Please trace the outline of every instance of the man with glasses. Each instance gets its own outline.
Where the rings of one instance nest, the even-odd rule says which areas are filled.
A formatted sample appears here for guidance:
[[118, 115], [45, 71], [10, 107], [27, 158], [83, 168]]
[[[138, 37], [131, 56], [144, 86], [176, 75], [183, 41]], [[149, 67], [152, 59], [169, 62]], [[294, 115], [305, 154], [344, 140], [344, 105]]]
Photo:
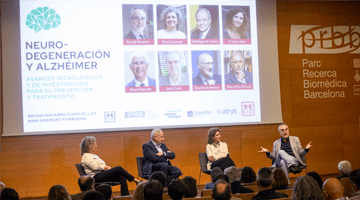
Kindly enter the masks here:
[[137, 6], [131, 9], [130, 21], [131, 29], [129, 33], [123, 38], [126, 39], [149, 39], [149, 37], [145, 35], [144, 34], [144, 30], [146, 27], [146, 14], [145, 10], [141, 7], [137, 7]]
[[148, 60], [146, 56], [143, 52], [136, 52], [131, 55], [130, 60], [130, 68], [134, 75], [134, 80], [133, 80], [125, 86], [128, 87], [141, 87], [156, 86], [156, 81], [148, 76], [147, 75], [147, 70], [149, 66], [149, 64]]
[[193, 79], [193, 85], [221, 85], [221, 76], [213, 73], [214, 62], [213, 58], [210, 54], [206, 53], [203, 53], [199, 55], [196, 62], [199, 69], [199, 71], [198, 75], [194, 78]]
[[211, 26], [211, 15], [208, 9], [204, 8], [199, 8], [196, 13], [195, 15], [197, 24], [197, 27], [192, 31], [191, 36], [192, 39], [219, 39], [219, 31], [212, 27]]
[[230, 57], [230, 61], [229, 65], [230, 65], [231, 72], [225, 75], [225, 84], [252, 84], [253, 82], [252, 73], [246, 70], [245, 67], [245, 60], [243, 56], [238, 52], [234, 52]]
[[277, 140], [273, 143], [273, 151], [272, 153], [265, 148], [261, 147], [261, 150], [257, 152], [266, 153], [268, 158], [272, 159], [272, 167], [280, 167], [285, 173], [288, 178], [289, 183], [289, 172], [293, 172], [294, 174], [302, 172], [298, 165], [306, 165], [306, 163], [300, 158], [307, 153], [311, 147], [311, 142], [308, 143], [305, 148], [302, 148], [299, 138], [295, 136], [289, 136], [289, 129], [287, 125], [283, 123], [278, 126], [278, 130], [280, 134], [281, 138]]
[[182, 57], [179, 51], [171, 51], [166, 54], [165, 59], [166, 68], [169, 74], [169, 75], [164, 76], [160, 77], [160, 86], [174, 86], [189, 85], [189, 79], [188, 74], [186, 74], [182, 72], [183, 64]]

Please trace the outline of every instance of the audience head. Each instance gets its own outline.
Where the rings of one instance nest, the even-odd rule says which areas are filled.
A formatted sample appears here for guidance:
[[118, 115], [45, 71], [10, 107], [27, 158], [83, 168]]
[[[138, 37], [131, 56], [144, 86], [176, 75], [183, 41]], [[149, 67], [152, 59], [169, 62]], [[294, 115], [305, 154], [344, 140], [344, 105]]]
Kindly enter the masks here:
[[194, 178], [190, 176], [187, 176], [182, 179], [186, 186], [186, 192], [184, 198], [189, 198], [196, 197], [197, 195], [196, 179], [194, 179]]
[[272, 188], [276, 190], [284, 189], [288, 187], [288, 180], [286, 175], [284, 171], [280, 168], [275, 168], [273, 172], [273, 178], [274, 180]]
[[214, 182], [214, 183], [219, 180], [223, 180], [227, 182], [228, 184], [229, 182], [229, 177], [227, 175], [223, 174], [220, 174], [216, 176]]
[[318, 184], [320, 189], [322, 188], [323, 182], [319, 174], [313, 171], [311, 172], [309, 172], [305, 175], [312, 177]]
[[84, 200], [105, 200], [105, 198], [103, 194], [104, 193], [102, 193], [98, 191], [90, 191], [86, 193], [83, 199]]
[[0, 199], [5, 200], [18, 200], [20, 199], [18, 193], [12, 188], [4, 187], [6, 188], [3, 188], [1, 192]]
[[101, 192], [104, 196], [106, 200], [111, 200], [112, 198], [112, 189], [110, 185], [106, 184], [102, 184], [98, 185], [95, 189], [97, 191]]
[[232, 167], [229, 167], [224, 170], [224, 174], [228, 176], [229, 180], [229, 182], [230, 184], [236, 181], [240, 181], [240, 171], [234, 166], [230, 166]]
[[349, 174], [350, 174], [352, 170], [351, 167], [351, 163], [348, 161], [345, 160], [338, 163], [338, 171], [339, 171], [341, 175], [345, 175], [349, 176]]
[[0, 183], [0, 192], [5, 188], [5, 184], [1, 182]]
[[160, 182], [163, 187], [166, 187], [166, 176], [164, 172], [160, 171], [156, 171], [152, 173], [149, 178], [149, 182], [151, 180], [156, 180]]
[[360, 169], [356, 169], [354, 170], [350, 173], [350, 174], [349, 178], [352, 183], [355, 184], [356, 188], [355, 186], [356, 190], [360, 190]]
[[212, 127], [214, 128], [210, 128], [208, 132], [208, 144], [213, 144], [214, 142], [214, 137], [217, 132], [219, 132], [221, 135], [221, 130], [217, 127]]
[[96, 138], [93, 136], [87, 136], [84, 138], [83, 139], [80, 144], [80, 152], [81, 156], [86, 153], [90, 153], [94, 147], [95, 149], [97, 144], [96, 142]]
[[93, 190], [95, 186], [95, 182], [93, 178], [93, 177], [85, 175], [84, 175], [78, 178], [78, 184], [81, 190], [82, 191]]
[[262, 187], [263, 188], [268, 188], [272, 186], [273, 181], [272, 172], [270, 168], [262, 167], [264, 168], [259, 169], [258, 173], [257, 174], [257, 179], [256, 181], [258, 186]]
[[293, 187], [292, 198], [292, 200], [323, 200], [323, 193], [319, 187], [316, 185], [318, 185], [316, 181], [312, 178], [308, 176], [299, 176], [296, 180]]
[[229, 200], [231, 197], [231, 191], [229, 183], [223, 180], [218, 180], [217, 182], [216, 180], [214, 187], [213, 186], [213, 191], [212, 196], [214, 200]]
[[223, 174], [223, 170], [222, 172], [221, 168], [217, 167], [214, 167], [212, 170], [210, 176], [211, 174], [212, 182], [215, 183], [215, 177], [220, 174]]
[[254, 171], [251, 167], [247, 166], [245, 166], [241, 171], [241, 177], [240, 182], [243, 183], [252, 183], [256, 181], [256, 175]]
[[168, 187], [168, 193], [172, 200], [181, 200], [184, 196], [186, 192], [186, 187], [185, 183], [181, 180], [177, 179], [171, 181]]
[[133, 193], [132, 200], [144, 200], [144, 187], [147, 181], [144, 181], [140, 182], [136, 188]]
[[323, 190], [325, 195], [325, 199], [330, 200], [332, 200], [343, 197], [344, 192], [344, 188], [341, 183], [337, 178], [328, 178], [324, 183], [322, 189]]
[[163, 187], [159, 181], [155, 180], [151, 180], [147, 182], [146, 183], [144, 187], [144, 199], [147, 200], [162, 200], [163, 196]]
[[62, 185], [55, 185], [51, 187], [48, 194], [47, 200], [71, 200], [71, 198], [66, 188]]

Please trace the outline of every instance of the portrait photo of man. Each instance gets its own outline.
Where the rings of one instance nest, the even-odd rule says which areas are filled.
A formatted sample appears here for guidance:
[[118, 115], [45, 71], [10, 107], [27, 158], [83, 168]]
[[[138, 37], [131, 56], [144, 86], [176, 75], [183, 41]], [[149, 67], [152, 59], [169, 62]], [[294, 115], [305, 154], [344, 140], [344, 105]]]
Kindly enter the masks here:
[[164, 63], [159, 62], [160, 66], [160, 78], [159, 82], [160, 86], [172, 86], [189, 85], [189, 76], [187, 72], [186, 62], [184, 58], [185, 53], [183, 52], [185, 51], [173, 51], [163, 52], [159, 51], [159, 57], [163, 57], [164, 59]]
[[225, 72], [228, 72], [225, 76], [225, 84], [252, 84], [253, 82], [252, 68], [251, 57], [251, 50], [240, 50], [236, 51], [225, 51], [225, 55], [227, 55], [225, 58]]
[[193, 85], [221, 85], [221, 75], [221, 70], [219, 64], [220, 51], [192, 51], [192, 56], [193, 62], [192, 60], [193, 78]]
[[[156, 80], [149, 77], [155, 75], [155, 70], [153, 65], [154, 61], [155, 60], [149, 61], [149, 58], [153, 58], [154, 56], [154, 52], [145, 52], [137, 51], [135, 52], [124, 52], [124, 56], [125, 74], [126, 86], [124, 87], [143, 87], [156, 86]], [[148, 75], [151, 74], [150, 76]]]
[[153, 39], [154, 32], [152, 23], [153, 19], [153, 6], [151, 5], [132, 5], [124, 4], [123, 7], [123, 29], [124, 39]]
[[196, 9], [194, 16], [191, 16], [191, 24], [192, 28], [191, 35], [191, 39], [219, 39], [220, 37], [219, 33], [218, 14], [218, 6], [213, 6], [207, 5], [201, 6], [191, 5], [190, 10], [192, 12]]

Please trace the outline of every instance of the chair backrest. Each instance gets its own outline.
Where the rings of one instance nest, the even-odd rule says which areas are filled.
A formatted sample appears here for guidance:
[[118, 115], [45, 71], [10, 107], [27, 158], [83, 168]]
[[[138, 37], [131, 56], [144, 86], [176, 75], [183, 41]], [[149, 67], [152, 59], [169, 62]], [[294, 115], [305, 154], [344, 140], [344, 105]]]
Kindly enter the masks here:
[[256, 192], [258, 191], [258, 186], [255, 184], [253, 184], [249, 185], [251, 184], [244, 186], [244, 187], [252, 189], [255, 193]]
[[148, 179], [150, 175], [144, 175], [142, 171], [143, 164], [145, 160], [145, 158], [143, 157], [136, 157], [137, 166], [138, 170], [138, 173], [139, 177], [146, 179]]
[[84, 170], [84, 169], [81, 164], [75, 164], [77, 169], [80, 176], [86, 175], [85, 171]]
[[233, 196], [239, 198], [243, 200], [250, 200], [257, 194], [253, 193], [245, 193], [241, 194], [237, 193], [239, 194], [233, 194]]
[[138, 173], [140, 177], [143, 175], [142, 172], [143, 163], [144, 161], [144, 157], [136, 157], [137, 166], [138, 170]]
[[185, 200], [212, 200], [212, 197], [211, 196], [208, 196], [204, 197], [200, 197], [186, 198], [182, 198]]
[[293, 189], [286, 189], [282, 190], [276, 190], [276, 192], [278, 192], [286, 194], [290, 197], [291, 197]]
[[201, 197], [213, 196], [212, 195], [212, 189], [205, 189], [201, 191]]
[[340, 181], [342, 185], [344, 188], [344, 196], [350, 197], [353, 192], [354, 194], [354, 191], [352, 187], [352, 184], [349, 178], [347, 177], [343, 177], [345, 178], [341, 178]]
[[170, 199], [171, 199], [168, 193], [164, 193], [163, 196], [163, 200]]
[[199, 153], [199, 159], [201, 170], [202, 172], [206, 173], [207, 170], [208, 172], [207, 167], [208, 159], [206, 153]]
[[134, 195], [127, 195], [125, 196], [119, 196], [113, 198], [116, 200], [131, 200], [133, 196]]

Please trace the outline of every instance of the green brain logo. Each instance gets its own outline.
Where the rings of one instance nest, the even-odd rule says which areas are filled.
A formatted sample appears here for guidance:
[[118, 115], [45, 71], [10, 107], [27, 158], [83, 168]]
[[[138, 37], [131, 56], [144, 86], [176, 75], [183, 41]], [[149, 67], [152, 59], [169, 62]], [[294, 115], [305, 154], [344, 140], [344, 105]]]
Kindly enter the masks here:
[[41, 30], [49, 30], [49, 29], [58, 27], [61, 23], [61, 19], [59, 15], [55, 12], [55, 10], [48, 7], [37, 7], [39, 8], [34, 9], [27, 15], [26, 20], [26, 24], [30, 29], [34, 29], [36, 34], [37, 33]]

